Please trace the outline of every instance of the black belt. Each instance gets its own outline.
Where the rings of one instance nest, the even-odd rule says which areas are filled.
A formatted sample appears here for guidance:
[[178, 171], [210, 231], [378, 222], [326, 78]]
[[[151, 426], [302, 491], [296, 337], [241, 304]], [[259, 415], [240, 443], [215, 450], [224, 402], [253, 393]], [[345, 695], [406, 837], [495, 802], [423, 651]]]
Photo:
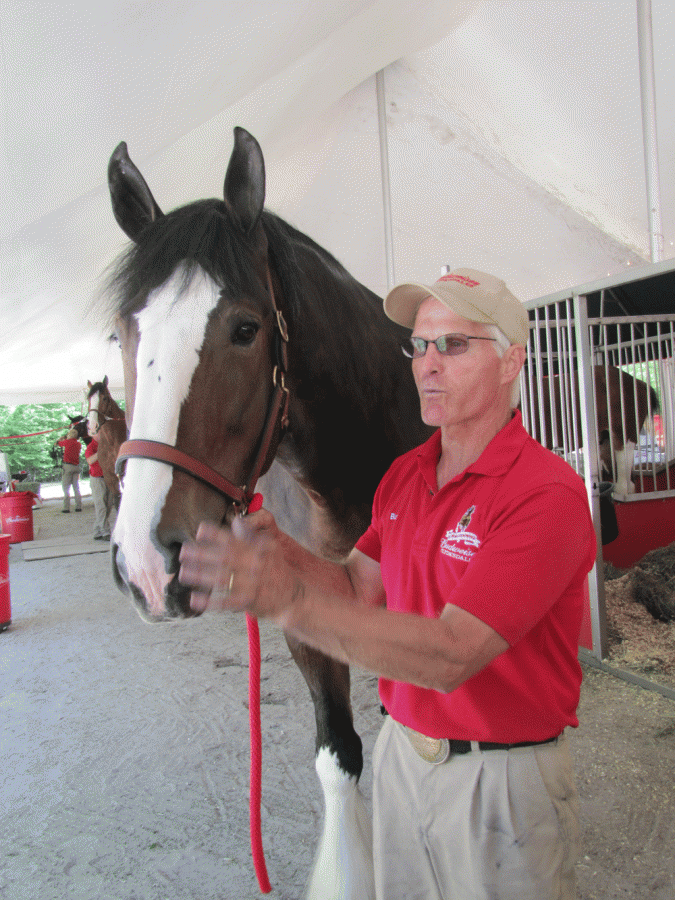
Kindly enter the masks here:
[[[413, 748], [426, 761], [433, 764], [440, 764], [446, 762], [453, 754], [465, 754], [472, 751], [472, 742], [468, 740], [456, 739], [439, 739], [431, 738], [407, 726], [403, 726]], [[541, 741], [530, 741], [511, 743], [502, 743], [483, 741], [477, 742], [477, 747], [480, 751], [501, 750], [508, 750], [525, 747], [542, 745], [557, 741], [558, 735]]]
[[[515, 748], [522, 747], [535, 746], [550, 743], [557, 740], [557, 736], [551, 738], [539, 741], [528, 741], [516, 743], [503, 743], [480, 741], [478, 743], [478, 747], [481, 751], [496, 750], [509, 750]], [[450, 753], [466, 753], [471, 751], [471, 741], [463, 740], [449, 739]]]

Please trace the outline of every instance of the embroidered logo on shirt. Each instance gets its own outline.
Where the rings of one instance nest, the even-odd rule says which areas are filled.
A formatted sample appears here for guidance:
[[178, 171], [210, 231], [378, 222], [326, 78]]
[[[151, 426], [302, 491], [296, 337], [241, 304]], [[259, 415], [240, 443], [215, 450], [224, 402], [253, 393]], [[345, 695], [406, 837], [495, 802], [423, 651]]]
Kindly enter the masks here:
[[447, 530], [441, 542], [441, 553], [450, 557], [468, 562], [470, 561], [481, 544], [480, 538], [473, 532], [468, 530], [476, 506], [471, 505], [459, 520], [454, 530]]
[[397, 519], [398, 515], [397, 513], [393, 512], [391, 513], [390, 514], [390, 520], [394, 521], [395, 520]]

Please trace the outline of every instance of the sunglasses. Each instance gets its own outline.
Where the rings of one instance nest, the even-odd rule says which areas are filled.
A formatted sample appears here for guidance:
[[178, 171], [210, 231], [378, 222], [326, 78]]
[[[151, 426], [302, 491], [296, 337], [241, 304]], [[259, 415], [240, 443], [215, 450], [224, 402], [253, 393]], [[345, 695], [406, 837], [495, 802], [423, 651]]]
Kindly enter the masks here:
[[429, 340], [413, 336], [402, 342], [401, 347], [404, 354], [409, 358], [416, 359], [423, 357], [427, 350], [429, 344], [433, 343], [440, 354], [448, 356], [459, 356], [468, 350], [470, 340], [484, 340], [495, 341], [495, 338], [475, 336], [470, 336], [462, 334], [446, 334], [434, 340]]

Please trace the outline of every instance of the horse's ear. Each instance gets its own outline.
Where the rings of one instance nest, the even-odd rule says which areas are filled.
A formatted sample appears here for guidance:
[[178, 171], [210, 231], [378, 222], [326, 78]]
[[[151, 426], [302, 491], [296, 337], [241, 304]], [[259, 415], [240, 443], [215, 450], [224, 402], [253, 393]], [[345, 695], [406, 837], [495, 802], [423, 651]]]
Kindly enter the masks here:
[[265, 194], [265, 174], [263, 154], [258, 142], [251, 134], [241, 127], [234, 127], [234, 146], [227, 170], [224, 185], [224, 197], [226, 205], [244, 232], [248, 234], [255, 228], [263, 210]]
[[114, 215], [119, 225], [131, 240], [137, 241], [142, 230], [149, 224], [163, 215], [142, 175], [128, 156], [126, 142], [121, 142], [111, 156], [108, 168], [108, 181]]
[[92, 383], [89, 379], [87, 382], [87, 385], [88, 389], [91, 389], [92, 385]]
[[108, 386], [108, 377], [109, 376], [105, 375], [103, 381], [104, 388]]

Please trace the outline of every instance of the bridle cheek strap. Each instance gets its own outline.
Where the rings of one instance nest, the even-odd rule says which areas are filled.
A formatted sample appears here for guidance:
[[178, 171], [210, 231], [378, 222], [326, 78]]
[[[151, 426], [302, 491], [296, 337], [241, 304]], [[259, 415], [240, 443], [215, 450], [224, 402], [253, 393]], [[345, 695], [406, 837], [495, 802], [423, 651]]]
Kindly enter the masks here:
[[273, 374], [274, 389], [254, 464], [247, 483], [242, 486], [235, 485], [207, 464], [184, 453], [171, 445], [151, 440], [135, 439], [124, 442], [120, 447], [114, 471], [122, 478], [123, 463], [130, 458], [144, 458], [164, 463], [187, 473], [206, 484], [234, 502], [241, 513], [245, 514], [254, 495], [257, 479], [270, 468], [283, 435], [288, 425], [289, 391], [285, 384], [285, 376], [287, 369], [287, 350], [288, 336], [287, 327], [281, 312], [276, 305], [269, 267], [267, 273], [268, 290], [276, 318], [275, 331], [275, 364]]

